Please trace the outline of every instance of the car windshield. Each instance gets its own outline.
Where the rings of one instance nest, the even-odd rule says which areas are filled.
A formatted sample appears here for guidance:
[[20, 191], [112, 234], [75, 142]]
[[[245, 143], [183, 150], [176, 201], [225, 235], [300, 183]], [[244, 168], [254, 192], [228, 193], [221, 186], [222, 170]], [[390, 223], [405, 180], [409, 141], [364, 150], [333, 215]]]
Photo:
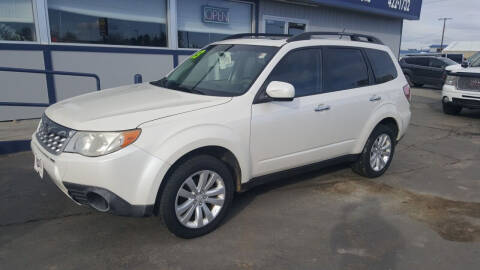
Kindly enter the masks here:
[[152, 82], [153, 85], [181, 91], [199, 94], [218, 96], [236, 96], [241, 95], [246, 92], [277, 51], [277, 47], [249, 45], [223, 45], [212, 45], [198, 51], [187, 59], [177, 68], [166, 77], [158, 81]]
[[473, 67], [480, 67], [480, 52], [475, 54], [469, 58], [470, 66]]
[[458, 63], [449, 58], [440, 58], [447, 66], [455, 65], [459, 64]]

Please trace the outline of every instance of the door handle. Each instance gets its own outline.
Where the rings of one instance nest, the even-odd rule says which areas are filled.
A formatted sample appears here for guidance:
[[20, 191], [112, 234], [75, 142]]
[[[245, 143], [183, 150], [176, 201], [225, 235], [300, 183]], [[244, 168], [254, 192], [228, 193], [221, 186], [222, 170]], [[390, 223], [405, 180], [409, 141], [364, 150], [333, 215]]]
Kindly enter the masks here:
[[371, 102], [380, 101], [381, 100], [381, 96], [375, 95], [374, 95], [369, 99]]
[[315, 107], [315, 112], [318, 112], [330, 110], [330, 106], [328, 105], [322, 104], [320, 104]]

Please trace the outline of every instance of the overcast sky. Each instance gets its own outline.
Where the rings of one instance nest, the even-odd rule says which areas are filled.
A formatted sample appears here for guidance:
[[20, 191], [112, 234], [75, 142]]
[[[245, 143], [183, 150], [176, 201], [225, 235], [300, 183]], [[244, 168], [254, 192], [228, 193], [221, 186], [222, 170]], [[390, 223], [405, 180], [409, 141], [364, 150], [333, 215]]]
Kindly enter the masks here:
[[432, 44], [440, 44], [441, 40], [441, 33], [443, 25], [442, 21], [437, 20], [441, 17], [449, 17], [454, 19], [447, 22], [445, 37], [445, 45], [453, 41], [480, 41], [480, 0], [423, 0], [423, 4], [421, 14], [421, 19], [417, 21], [404, 20], [404, 25], [403, 32], [402, 49], [418, 49], [427, 47]]

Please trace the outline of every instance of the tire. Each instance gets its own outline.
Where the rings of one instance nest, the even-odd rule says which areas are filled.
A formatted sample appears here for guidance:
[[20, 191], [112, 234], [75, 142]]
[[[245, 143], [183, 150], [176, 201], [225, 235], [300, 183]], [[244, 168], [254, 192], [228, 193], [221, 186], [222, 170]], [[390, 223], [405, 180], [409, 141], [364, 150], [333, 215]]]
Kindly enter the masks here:
[[415, 86], [413, 87], [423, 87], [424, 85], [425, 84], [416, 83], [412, 84]]
[[451, 104], [450, 103], [442, 102], [443, 106], [443, 111], [445, 114], [452, 115], [457, 115], [461, 112], [462, 108], [462, 107]]
[[[186, 239], [198, 237], [208, 233], [216, 229], [226, 215], [232, 201], [234, 193], [234, 187], [233, 178], [229, 170], [225, 164], [216, 158], [208, 155], [197, 155], [181, 163], [165, 181], [167, 181], [160, 198], [158, 208], [159, 214], [170, 231], [177, 236]], [[192, 190], [186, 182], [190, 177], [198, 190], [201, 175], [204, 175], [203, 187], [208, 191], [204, 193]], [[206, 196], [210, 191], [219, 192], [223, 186], [224, 193], [214, 196]], [[207, 186], [210, 180], [215, 180], [209, 189]], [[179, 193], [181, 188], [188, 193]], [[180, 214], [177, 218], [177, 209], [185, 209], [179, 210]], [[191, 212], [191, 217], [186, 217]], [[181, 218], [185, 218], [182, 224]], [[187, 206], [182, 208], [178, 206]], [[215, 204], [211, 203], [215, 200]], [[210, 213], [210, 221], [208, 213]]]
[[[378, 125], [372, 132], [368, 139], [360, 156], [357, 160], [352, 166], [353, 171], [362, 176], [370, 178], [375, 178], [380, 176], [384, 174], [389, 167], [392, 161], [394, 155], [396, 143], [396, 133], [394, 129], [389, 126], [385, 125]], [[378, 151], [374, 148], [374, 144], [376, 145], [377, 139], [381, 143], [384, 136], [388, 137], [384, 143], [389, 143], [389, 151], [385, 150], [380, 152], [384, 153], [379, 158], [377, 162], [378, 166], [374, 166], [370, 160], [371, 156], [378, 156]], [[385, 161], [384, 156], [385, 158], [388, 151], [388, 160]], [[381, 147], [384, 144], [380, 144]], [[372, 153], [373, 150], [376, 153]], [[381, 167], [380, 164], [384, 164]]]

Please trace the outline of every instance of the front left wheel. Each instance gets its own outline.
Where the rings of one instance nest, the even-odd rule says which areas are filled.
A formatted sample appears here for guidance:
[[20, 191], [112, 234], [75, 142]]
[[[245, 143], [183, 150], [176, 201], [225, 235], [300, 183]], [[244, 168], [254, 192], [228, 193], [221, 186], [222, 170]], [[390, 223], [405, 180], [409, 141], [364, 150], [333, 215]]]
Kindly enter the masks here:
[[207, 155], [200, 155], [189, 159], [178, 166], [168, 178], [160, 199], [159, 212], [169, 230], [177, 236], [184, 238], [194, 238], [208, 233], [217, 228], [222, 220], [225, 216], [233, 198], [234, 190], [233, 179], [229, 170], [225, 164], [214, 157]]

